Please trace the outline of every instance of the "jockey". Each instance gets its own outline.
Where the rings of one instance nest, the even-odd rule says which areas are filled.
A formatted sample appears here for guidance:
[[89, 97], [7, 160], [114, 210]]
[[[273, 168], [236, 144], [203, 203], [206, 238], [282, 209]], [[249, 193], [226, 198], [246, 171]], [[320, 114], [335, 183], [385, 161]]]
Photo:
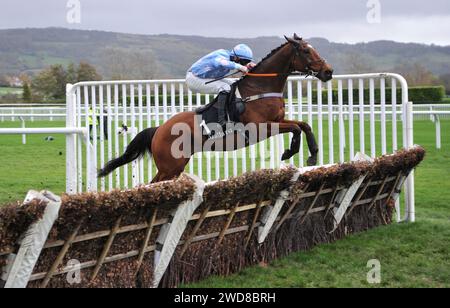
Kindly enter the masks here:
[[226, 104], [228, 99], [228, 95], [231, 90], [232, 80], [224, 79], [208, 84], [207, 82], [227, 76], [231, 72], [236, 70], [245, 74], [256, 65], [253, 62], [253, 52], [246, 44], [239, 44], [230, 51], [222, 49], [213, 52], [198, 60], [189, 70], [186, 77], [186, 82], [190, 90], [194, 92], [206, 94], [218, 94], [218, 121], [221, 126], [225, 126], [227, 122], [226, 119]]

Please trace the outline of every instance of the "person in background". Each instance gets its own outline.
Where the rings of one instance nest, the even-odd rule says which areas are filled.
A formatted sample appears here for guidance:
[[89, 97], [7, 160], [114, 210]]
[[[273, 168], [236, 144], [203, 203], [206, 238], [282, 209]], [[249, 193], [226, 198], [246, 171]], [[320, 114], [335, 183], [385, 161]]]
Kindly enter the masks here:
[[92, 108], [93, 107], [89, 107], [88, 121], [89, 125], [90, 139], [92, 142], [93, 138], [93, 133], [94, 125], [97, 126], [98, 122], [96, 117], [94, 117], [94, 112]]
[[[105, 109], [103, 109], [103, 129], [104, 139], [107, 140], [108, 140], [108, 116], [109, 118], [108, 111]], [[100, 114], [98, 117], [98, 121], [100, 122]]]

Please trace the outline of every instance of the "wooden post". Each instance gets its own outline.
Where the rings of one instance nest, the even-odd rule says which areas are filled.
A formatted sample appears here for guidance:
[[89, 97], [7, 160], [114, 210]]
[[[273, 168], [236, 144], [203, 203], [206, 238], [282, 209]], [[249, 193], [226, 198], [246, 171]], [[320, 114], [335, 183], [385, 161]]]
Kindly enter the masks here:
[[247, 249], [249, 242], [250, 242], [253, 231], [256, 225], [260, 215], [262, 207], [262, 204], [263, 200], [261, 200], [258, 204], [256, 210], [255, 209], [255, 214], [247, 236], [245, 242], [245, 249]]
[[338, 207], [333, 209], [334, 225], [333, 229], [328, 233], [333, 233], [338, 228], [348, 209], [354, 197], [363, 183], [367, 175], [363, 175], [357, 180], [353, 182], [349, 188], [344, 190], [339, 194], [337, 198], [336, 203], [338, 203]]
[[95, 268], [93, 272], [91, 277], [91, 281], [95, 280], [104, 262], [104, 261], [108, 254], [119, 229], [121, 223], [122, 217], [119, 217], [116, 222], [107, 241], [101, 254], [98, 260]]
[[325, 186], [325, 183], [322, 183], [312, 203], [311, 203], [309, 207], [303, 216], [300, 221], [300, 224], [303, 224], [307, 217], [310, 213], [310, 212], [313, 208], [317, 202]]
[[386, 176], [383, 181], [376, 195], [373, 200], [369, 206], [369, 210], [371, 210], [374, 206], [376, 203], [376, 202], [384, 189], [385, 186], [389, 177], [387, 176]]
[[[402, 176], [402, 171], [400, 171], [397, 176], [395, 180], [394, 184], [390, 192], [389, 193], [388, 197], [386, 199], [388, 203], [394, 195], [397, 189], [397, 187], [399, 183]], [[381, 215], [381, 216], [385, 225], [389, 225], [388, 224], [383, 215], [382, 207], [380, 203]], [[394, 201], [395, 203], [395, 200]]]
[[236, 213], [238, 206], [239, 208], [239, 202], [232, 210], [230, 214], [226, 224], [222, 231], [221, 232], [219, 236], [219, 241], [218, 239], [217, 245], [220, 245], [222, 242], [225, 236], [226, 231], [227, 231], [231, 224], [233, 220]]
[[180, 253], [180, 259], [183, 257], [192, 241], [195, 238], [196, 234], [200, 228], [204, 221], [211, 207], [211, 205], [205, 209], [201, 215], [201, 216], [194, 227], [193, 231], [192, 232], [187, 239], [184, 244]]
[[338, 181], [335, 188], [333, 192], [333, 194], [330, 200], [330, 202], [325, 212], [324, 219], [326, 219], [330, 211], [336, 203], [336, 196], [340, 186]]
[[391, 190], [387, 199], [389, 202], [389, 199], [391, 199], [395, 193], [400, 180], [402, 175], [402, 171], [400, 171], [397, 176], [394, 184], [392, 190]]
[[367, 190], [370, 186], [372, 182], [372, 179], [370, 178], [367, 183], [357, 196], [355, 200], [353, 202], [351, 207], [348, 211], [345, 216], [348, 217], [352, 212], [356, 206], [358, 202], [363, 196]]
[[64, 259], [64, 258], [82, 226], [83, 222], [82, 222], [78, 224], [78, 225], [66, 241], [55, 261], [52, 265], [43, 281], [40, 286], [42, 288], [46, 288], [51, 279], [54, 275], [56, 271]]
[[309, 186], [309, 184], [307, 184], [303, 190], [302, 188], [302, 193], [295, 199], [287, 211], [280, 220], [278, 224], [275, 229], [277, 231], [289, 216], [302, 198], [303, 198], [303, 194], [308, 190]]
[[138, 273], [141, 267], [143, 260], [145, 256], [145, 252], [147, 247], [153, 230], [156, 220], [158, 212], [158, 209], [155, 209], [153, 214], [149, 222], [148, 223], [148, 229], [147, 227], [146, 235], [139, 254], [136, 271], [136, 275]]

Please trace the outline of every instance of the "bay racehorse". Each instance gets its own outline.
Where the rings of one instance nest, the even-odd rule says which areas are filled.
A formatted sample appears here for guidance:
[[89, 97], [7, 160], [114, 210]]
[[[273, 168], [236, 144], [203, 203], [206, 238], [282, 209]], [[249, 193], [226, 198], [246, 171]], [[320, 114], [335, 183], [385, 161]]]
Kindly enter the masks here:
[[[292, 38], [286, 37], [287, 42], [274, 50], [246, 75], [237, 82], [236, 86], [242, 98], [257, 97], [262, 97], [246, 103], [246, 109], [240, 116], [240, 122], [245, 125], [247, 124], [266, 125], [268, 131], [272, 131], [270, 126], [277, 126], [277, 134], [293, 133], [290, 149], [285, 150], [282, 160], [290, 159], [299, 152], [301, 143], [301, 132], [305, 133], [310, 154], [307, 165], [315, 165], [317, 161], [318, 148], [311, 127], [305, 122], [289, 120], [285, 119], [285, 102], [282, 96], [260, 95], [270, 93], [283, 93], [289, 74], [298, 73], [315, 76], [323, 82], [331, 80], [333, 76], [333, 69], [310, 44], [296, 35]], [[127, 164], [143, 156], [147, 151], [152, 155], [157, 167], [158, 172], [153, 182], [171, 180], [182, 174], [192, 155], [198, 152], [202, 152], [204, 148], [193, 147], [189, 154], [182, 157], [174, 157], [172, 145], [180, 136], [173, 132], [175, 126], [181, 123], [190, 128], [190, 137], [192, 144], [199, 140], [202, 145], [208, 142], [208, 137], [203, 135], [199, 126], [196, 112], [183, 112], [174, 116], [161, 126], [156, 128], [149, 128], [139, 133], [132, 141], [123, 155], [107, 163], [105, 167], [99, 171], [98, 176], [103, 177], [109, 174], [117, 168]], [[258, 142], [271, 136], [257, 137]]]

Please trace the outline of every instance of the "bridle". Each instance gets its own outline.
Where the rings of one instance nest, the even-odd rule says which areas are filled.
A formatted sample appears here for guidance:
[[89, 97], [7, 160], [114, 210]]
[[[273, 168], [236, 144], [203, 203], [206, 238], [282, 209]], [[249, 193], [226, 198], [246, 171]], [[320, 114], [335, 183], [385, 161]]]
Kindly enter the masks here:
[[[305, 78], [311, 76], [316, 77], [323, 69], [327, 62], [323, 59], [321, 59], [313, 61], [309, 55], [308, 53], [303, 53], [305, 54], [306, 62], [303, 72], [298, 72], [299, 74], [304, 75], [305, 75]], [[299, 43], [298, 46], [294, 46], [295, 54], [296, 57], [294, 57], [291, 64], [290, 69], [291, 72], [295, 72], [295, 62], [297, 58], [301, 58], [301, 54], [299, 49], [301, 45]], [[317, 63], [322, 64], [320, 68], [317, 72], [312, 69], [311, 66], [315, 64]]]

